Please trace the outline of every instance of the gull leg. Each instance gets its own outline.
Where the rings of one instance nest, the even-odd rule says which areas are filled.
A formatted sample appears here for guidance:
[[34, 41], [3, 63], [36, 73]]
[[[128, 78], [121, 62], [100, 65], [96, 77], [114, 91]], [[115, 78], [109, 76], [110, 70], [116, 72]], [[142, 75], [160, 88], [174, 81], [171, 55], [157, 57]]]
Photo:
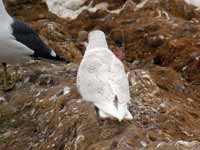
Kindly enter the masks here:
[[15, 87], [17, 82], [21, 80], [20, 75], [18, 72], [18, 66], [16, 66], [14, 67], [15, 73], [12, 77], [12, 83], [11, 87]]
[[18, 74], [19, 66], [16, 66], [15, 69], [14, 82], [15, 85], [17, 82], [22, 80], [22, 76], [19, 72]]
[[2, 63], [4, 72], [3, 84], [3, 88], [5, 88], [9, 86], [8, 76], [7, 69], [7, 64], [6, 63]]
[[3, 90], [6, 91], [12, 90], [14, 87], [14, 85], [10, 85], [9, 80], [9, 75], [7, 69], [7, 64], [6, 63], [2, 63], [4, 69], [4, 73], [3, 86]]

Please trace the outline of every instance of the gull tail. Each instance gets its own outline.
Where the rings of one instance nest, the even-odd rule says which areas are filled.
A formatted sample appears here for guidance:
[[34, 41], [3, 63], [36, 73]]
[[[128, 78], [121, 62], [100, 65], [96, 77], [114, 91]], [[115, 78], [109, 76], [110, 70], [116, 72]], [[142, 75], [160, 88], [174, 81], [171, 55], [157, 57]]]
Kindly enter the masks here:
[[132, 114], [129, 112], [126, 102], [125, 104], [120, 104], [119, 102], [118, 106], [117, 110], [118, 108], [118, 112], [120, 116], [120, 118], [123, 118], [128, 120], [132, 120], [133, 118]]
[[50, 60], [64, 62], [68, 63], [70, 62], [63, 57], [56, 54], [54, 50], [48, 49], [50, 50], [42, 51], [35, 51], [33, 55], [32, 56], [32, 57], [37, 58], [44, 60]]
[[128, 109], [127, 110], [125, 115], [125, 119], [130, 120], [134, 119], [133, 118], [132, 114], [130, 113]]
[[104, 103], [100, 102], [102, 103], [95, 103], [95, 106], [99, 109], [99, 113], [100, 117], [105, 118], [113, 117], [116, 118], [121, 122], [123, 118], [122, 114], [121, 116], [120, 114], [115, 106], [111, 103]]

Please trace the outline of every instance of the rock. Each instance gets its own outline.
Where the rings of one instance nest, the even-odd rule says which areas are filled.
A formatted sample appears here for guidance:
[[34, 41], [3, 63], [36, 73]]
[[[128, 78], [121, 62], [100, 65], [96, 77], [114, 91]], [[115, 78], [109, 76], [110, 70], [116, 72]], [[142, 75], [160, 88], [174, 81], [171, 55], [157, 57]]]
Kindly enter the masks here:
[[88, 32], [86, 31], [80, 31], [78, 34], [77, 42], [78, 41], [79, 42], [83, 42], [87, 41], [88, 36]]
[[129, 73], [129, 78], [131, 86], [131, 89], [135, 91], [132, 91], [133, 94], [137, 94], [137, 95], [145, 93], [145, 94], [149, 94], [153, 95], [159, 92], [159, 88], [158, 87], [152, 78], [149, 72], [144, 70], [137, 69]]
[[163, 45], [165, 40], [164, 36], [160, 35], [156, 36], [148, 37], [147, 35], [147, 39], [146, 44], [147, 44], [152, 47], [155, 48], [157, 48]]

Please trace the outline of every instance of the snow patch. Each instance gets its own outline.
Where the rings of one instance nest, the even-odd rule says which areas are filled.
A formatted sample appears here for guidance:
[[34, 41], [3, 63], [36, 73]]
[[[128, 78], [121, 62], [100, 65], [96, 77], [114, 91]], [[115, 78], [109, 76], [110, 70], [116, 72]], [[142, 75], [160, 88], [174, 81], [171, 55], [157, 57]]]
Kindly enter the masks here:
[[47, 5], [49, 10], [50, 11], [55, 14], [59, 16], [60, 17], [65, 18], [76, 19], [81, 13], [81, 12], [90, 8], [92, 3], [91, 3], [87, 6], [81, 6], [87, 1], [85, 0], [46, 0]]
[[68, 18], [73, 20], [77, 18], [84, 10], [88, 10], [89, 12], [94, 13], [99, 10], [103, 10], [109, 13], [115, 14], [119, 14], [127, 5], [130, 6], [134, 5], [132, 1], [130, 0], [127, 1], [121, 8], [114, 10], [109, 10], [108, 8], [109, 4], [106, 2], [102, 2], [93, 6], [93, 1], [91, 1], [88, 5], [84, 5], [84, 2], [85, 4], [86, 0], [46, 0], [46, 3], [48, 7], [49, 11], [50, 11], [58, 16], [62, 18]]
[[186, 3], [190, 5], [197, 6], [195, 7], [200, 7], [200, 0], [185, 0]]

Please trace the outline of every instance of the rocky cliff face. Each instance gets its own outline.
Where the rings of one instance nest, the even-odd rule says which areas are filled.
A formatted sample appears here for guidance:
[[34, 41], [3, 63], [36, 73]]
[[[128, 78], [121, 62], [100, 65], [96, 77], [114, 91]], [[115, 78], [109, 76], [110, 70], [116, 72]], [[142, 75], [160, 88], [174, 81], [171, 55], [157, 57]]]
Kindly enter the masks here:
[[[23, 76], [22, 80], [17, 83], [16, 88], [11, 91], [7, 92], [0, 91], [0, 149], [17, 150], [43, 150], [47, 149], [54, 150], [137, 150], [143, 149], [150, 150], [196, 150], [200, 149], [200, 50], [200, 41], [199, 37], [200, 29], [199, 17], [200, 12], [192, 5], [188, 5], [182, 0], [148, 0], [143, 3], [138, 0], [128, 1], [122, 1], [109, 0], [108, 10], [99, 10], [94, 13], [89, 12], [85, 10], [74, 20], [62, 19], [49, 12], [45, 3], [40, 0], [8, 0], [7, 5], [9, 12], [14, 16], [30, 24], [52, 48], [71, 61], [70, 64], [51, 63], [40, 61], [33, 61], [21, 66], [19, 72]], [[129, 74], [131, 97], [132, 96], [130, 110], [134, 117], [134, 121], [124, 121], [120, 123], [115, 120], [99, 120], [96, 115], [94, 107], [90, 104], [82, 101], [75, 84], [78, 65], [82, 57], [84, 50], [82, 43], [87, 37], [86, 33], [93, 29], [101, 29], [107, 34], [107, 38], [110, 46], [113, 51], [121, 50], [124, 59], [124, 63]], [[10, 66], [9, 71], [14, 73], [14, 67]], [[94, 6], [101, 1], [95, 1]], [[0, 72], [0, 77], [2, 77], [2, 67]], [[121, 9], [117, 13], [113, 10]]]

